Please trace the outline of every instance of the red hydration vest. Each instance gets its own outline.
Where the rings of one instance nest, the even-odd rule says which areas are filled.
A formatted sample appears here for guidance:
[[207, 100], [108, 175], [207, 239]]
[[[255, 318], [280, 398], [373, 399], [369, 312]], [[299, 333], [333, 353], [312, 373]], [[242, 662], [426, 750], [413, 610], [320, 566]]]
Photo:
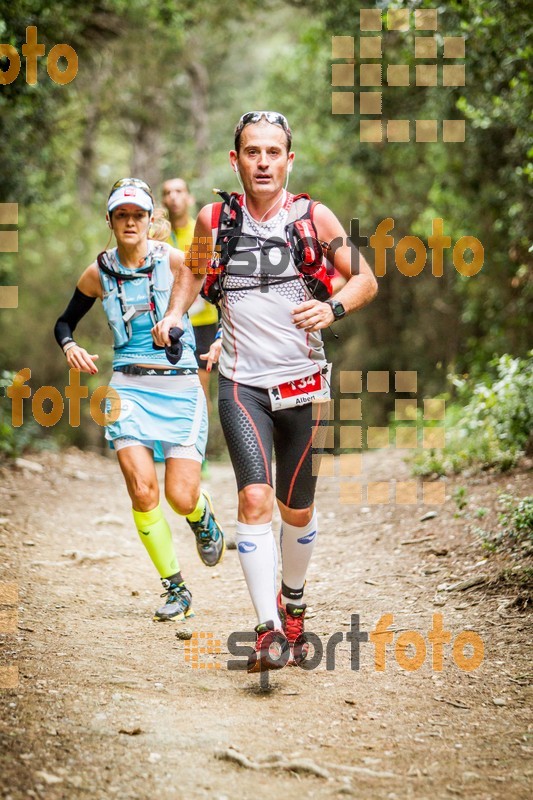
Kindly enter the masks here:
[[261, 241], [270, 243], [270, 247], [288, 247], [299, 275], [280, 278], [273, 275], [269, 283], [274, 284], [302, 278], [311, 296], [322, 301], [328, 299], [332, 293], [331, 277], [335, 268], [326, 265], [324, 255], [327, 244], [319, 241], [316, 227], [313, 220], [314, 209], [319, 204], [306, 194], [290, 195], [287, 221], [285, 227], [285, 241], [267, 239], [242, 233], [243, 217], [242, 204], [243, 196], [236, 193], [228, 193], [218, 190], [217, 192], [224, 200], [212, 205], [212, 230], [217, 231], [216, 242], [216, 255], [209, 268], [201, 293], [204, 298], [214, 304], [219, 304], [224, 290], [224, 274], [228, 263], [237, 249], [243, 253], [247, 249], [239, 247], [239, 240], [244, 236], [257, 239], [259, 247], [250, 249], [261, 250]]

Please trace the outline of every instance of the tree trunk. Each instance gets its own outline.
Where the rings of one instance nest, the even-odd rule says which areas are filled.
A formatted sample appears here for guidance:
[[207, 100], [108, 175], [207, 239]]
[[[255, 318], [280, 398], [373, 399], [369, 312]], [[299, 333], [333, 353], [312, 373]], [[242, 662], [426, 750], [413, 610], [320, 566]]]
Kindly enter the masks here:
[[132, 138], [131, 175], [143, 179], [149, 183], [157, 198], [161, 177], [161, 161], [164, 149], [161, 125], [157, 124], [160, 117], [158, 111], [154, 108], [152, 113], [147, 114], [140, 120], [136, 121]]
[[196, 153], [197, 175], [201, 182], [207, 181], [209, 170], [209, 151], [208, 146], [209, 134], [208, 101], [209, 75], [204, 65], [197, 61], [192, 61], [185, 67], [191, 81], [191, 101], [190, 108], [196, 146]]

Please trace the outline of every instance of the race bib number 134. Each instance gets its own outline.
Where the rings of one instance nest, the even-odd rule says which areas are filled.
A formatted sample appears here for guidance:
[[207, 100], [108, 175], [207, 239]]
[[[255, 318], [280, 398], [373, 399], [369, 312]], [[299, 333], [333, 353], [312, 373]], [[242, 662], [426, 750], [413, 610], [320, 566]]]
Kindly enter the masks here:
[[284, 383], [273, 387], [268, 390], [272, 409], [273, 411], [307, 404], [313, 402], [327, 402], [330, 398], [330, 386], [331, 364], [327, 364], [325, 368], [309, 376]]

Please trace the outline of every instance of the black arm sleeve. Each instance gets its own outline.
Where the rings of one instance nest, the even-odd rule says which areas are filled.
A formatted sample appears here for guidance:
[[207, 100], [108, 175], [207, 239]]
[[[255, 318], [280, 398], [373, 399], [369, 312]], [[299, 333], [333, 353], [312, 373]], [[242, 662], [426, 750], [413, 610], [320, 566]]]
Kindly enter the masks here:
[[76, 288], [74, 293], [66, 309], [58, 319], [55, 325], [54, 334], [58, 345], [62, 348], [69, 342], [74, 341], [72, 335], [77, 325], [82, 318], [91, 308], [97, 298], [88, 296]]

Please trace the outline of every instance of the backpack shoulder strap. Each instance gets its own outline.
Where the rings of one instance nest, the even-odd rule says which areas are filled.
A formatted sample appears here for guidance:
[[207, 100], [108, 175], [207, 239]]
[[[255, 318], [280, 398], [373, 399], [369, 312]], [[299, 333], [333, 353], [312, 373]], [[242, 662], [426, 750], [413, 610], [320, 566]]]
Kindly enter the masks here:
[[322, 205], [321, 201], [311, 200], [309, 211], [312, 220], [314, 217], [314, 213], [318, 205]]
[[218, 267], [225, 267], [236, 249], [242, 232], [243, 217], [242, 206], [242, 195], [217, 190], [218, 194], [223, 198], [223, 202], [214, 204], [212, 210], [212, 231], [216, 233], [216, 245], [220, 247], [220, 257], [218, 261]]
[[316, 203], [310, 199], [309, 195], [305, 194], [301, 194], [293, 197], [292, 203], [289, 208], [286, 224], [290, 224], [302, 219], [310, 219], [312, 222], [312, 210]]
[[212, 204], [211, 221], [211, 230], [218, 230], [220, 226], [220, 220], [223, 208], [225, 204], [222, 202], [217, 202]]

